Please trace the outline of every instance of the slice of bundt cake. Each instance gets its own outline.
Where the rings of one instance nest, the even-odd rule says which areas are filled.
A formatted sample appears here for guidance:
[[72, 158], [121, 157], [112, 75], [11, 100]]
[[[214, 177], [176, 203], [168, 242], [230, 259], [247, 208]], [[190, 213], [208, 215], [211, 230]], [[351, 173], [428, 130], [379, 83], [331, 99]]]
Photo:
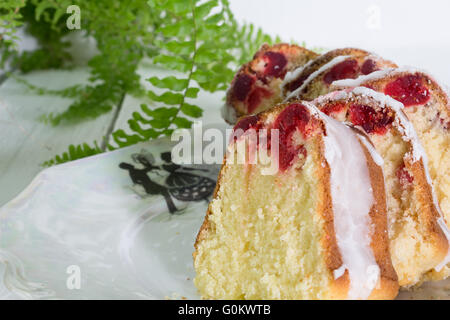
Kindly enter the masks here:
[[[386, 94], [403, 103], [405, 112], [413, 124], [425, 150], [428, 160], [430, 177], [439, 203], [445, 217], [446, 223], [450, 228], [450, 109], [450, 105], [448, 91], [431, 76], [425, 72], [411, 68], [400, 68], [374, 72], [368, 76], [363, 76], [353, 81], [337, 81], [332, 85], [336, 88], [359, 86], [368, 87]], [[439, 272], [429, 273], [429, 279], [440, 279], [450, 275], [450, 267], [446, 267]], [[445, 223], [441, 219], [439, 223]]]
[[330, 92], [330, 86], [334, 81], [342, 79], [354, 79], [361, 75], [367, 75], [377, 70], [397, 67], [395, 64], [369, 52], [360, 49], [350, 48], [343, 48], [330, 51], [312, 60], [307, 64], [287, 74], [282, 83], [282, 94], [284, 98], [291, 99], [297, 99], [312, 100], [323, 94]]
[[441, 208], [445, 216], [448, 225], [450, 228], [450, 101], [447, 93], [434, 78], [422, 71], [409, 68], [400, 68], [375, 72], [371, 75], [350, 81], [339, 81], [332, 84], [336, 88], [362, 86], [371, 88], [377, 91], [382, 92], [401, 102], [404, 106], [404, 111], [414, 126], [428, 157], [430, 175]]
[[241, 67], [235, 76], [227, 93], [226, 102], [222, 110], [222, 116], [229, 124], [235, 124], [238, 117], [249, 114], [254, 114], [273, 106], [275, 104], [281, 102], [280, 85], [287, 71], [289, 71], [303, 65], [319, 55], [300, 46], [282, 43], [271, 46], [264, 44], [254, 56], [252, 60]]
[[[195, 243], [194, 262], [196, 273], [195, 283], [203, 298], [212, 299], [390, 299], [396, 296], [398, 289], [397, 277], [391, 263], [388, 245], [385, 192], [382, 170], [373, 157], [379, 157], [364, 135], [325, 115], [306, 102], [292, 102], [278, 106], [259, 114], [241, 119], [237, 124], [220, 173], [215, 193]], [[267, 173], [268, 153], [278, 169]]]
[[449, 241], [446, 237], [448, 230], [445, 225], [439, 224], [442, 218], [428, 175], [427, 158], [412, 125], [402, 111], [403, 105], [397, 101], [385, 95], [367, 88], [358, 87], [352, 90], [339, 91], [317, 98], [314, 102], [319, 109], [341, 121], [351, 123], [365, 131], [370, 137], [376, 149], [384, 161], [383, 169], [385, 179], [388, 209], [388, 221], [391, 256], [401, 286], [410, 286], [418, 283], [427, 277], [427, 273], [435, 268], [440, 269], [449, 251]]

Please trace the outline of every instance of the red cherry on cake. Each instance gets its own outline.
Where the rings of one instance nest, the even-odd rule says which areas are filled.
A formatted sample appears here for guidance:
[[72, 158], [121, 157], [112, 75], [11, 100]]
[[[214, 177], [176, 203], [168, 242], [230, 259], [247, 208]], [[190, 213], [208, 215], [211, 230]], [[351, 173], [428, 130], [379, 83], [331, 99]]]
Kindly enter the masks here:
[[244, 101], [248, 95], [251, 90], [252, 86], [256, 79], [247, 74], [242, 74], [237, 77], [237, 78], [234, 84], [233, 89], [233, 95], [237, 100]]
[[411, 185], [414, 179], [414, 177], [412, 177], [406, 168], [404, 164], [403, 164], [397, 169], [397, 173], [396, 173], [401, 185], [405, 188]]
[[233, 129], [233, 136], [235, 141], [246, 131], [252, 128], [257, 130], [258, 128], [259, 115], [252, 115], [243, 118], [237, 123]]
[[361, 72], [363, 75], [367, 75], [373, 72], [378, 70], [377, 65], [375, 61], [371, 59], [367, 59], [363, 64], [361, 67]]
[[310, 120], [310, 115], [306, 108], [302, 104], [294, 103], [285, 108], [278, 116], [274, 123], [273, 129], [279, 129], [279, 169], [284, 172], [291, 164], [296, 155], [301, 152], [305, 155], [306, 151], [302, 145], [294, 145], [293, 140], [293, 135], [298, 129], [302, 134], [305, 139], [308, 134], [308, 130], [307, 126]]
[[399, 78], [387, 84], [384, 90], [384, 93], [399, 101], [403, 103], [405, 107], [416, 105], [422, 105], [426, 103], [430, 98], [430, 94], [427, 88], [422, 84], [422, 78], [418, 75], [411, 75], [411, 74]]
[[360, 126], [368, 133], [384, 134], [387, 130], [389, 125], [393, 122], [393, 116], [389, 114], [388, 109], [382, 109], [378, 111], [371, 107], [372, 106], [354, 104], [350, 106], [349, 110], [350, 116], [350, 121], [354, 124]]
[[265, 63], [264, 75], [276, 77], [280, 77], [283, 75], [285, 66], [287, 65], [287, 60], [284, 54], [277, 52], [269, 51], [265, 53], [264, 54], [263, 58], [266, 64]]
[[324, 82], [329, 85], [333, 82], [337, 80], [346, 79], [353, 79], [357, 77], [359, 69], [358, 62], [353, 59], [349, 59], [335, 65], [331, 70], [326, 73], [323, 78]]
[[343, 103], [331, 103], [329, 104], [328, 104], [323, 108], [320, 110], [324, 113], [328, 115], [339, 113], [344, 110], [345, 106], [345, 104]]
[[257, 108], [260, 104], [263, 98], [267, 98], [271, 96], [271, 92], [268, 90], [262, 87], [255, 87], [251, 92], [248, 98], [247, 107], [247, 112], [250, 113], [257, 109]]

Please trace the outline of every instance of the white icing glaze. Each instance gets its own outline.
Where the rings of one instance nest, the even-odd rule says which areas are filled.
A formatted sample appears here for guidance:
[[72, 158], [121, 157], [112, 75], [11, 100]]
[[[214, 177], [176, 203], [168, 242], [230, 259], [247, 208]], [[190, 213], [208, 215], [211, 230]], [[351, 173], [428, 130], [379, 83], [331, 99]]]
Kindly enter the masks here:
[[447, 263], [450, 263], [450, 231], [445, 223], [444, 216], [440, 208], [439, 204], [429, 172], [427, 155], [422, 145], [412, 124], [403, 111], [404, 107], [402, 103], [384, 94], [365, 87], [356, 87], [355, 89], [337, 92], [339, 93], [334, 92], [315, 100], [320, 103], [327, 100], [338, 100], [347, 98], [353, 95], [359, 95], [363, 97], [369, 97], [379, 102], [380, 107], [388, 107], [395, 111], [395, 119], [394, 124], [398, 130], [402, 133], [405, 140], [410, 142], [412, 146], [412, 152], [411, 156], [413, 161], [418, 161], [422, 160], [427, 181], [430, 186], [432, 195], [433, 203], [440, 216], [438, 223], [442, 230], [449, 244], [448, 252], [445, 258], [439, 265], [435, 267], [435, 270], [439, 272]]
[[226, 103], [222, 106], [221, 111], [221, 115], [223, 119], [227, 122], [231, 124], [235, 124], [237, 121], [238, 117], [237, 117], [235, 109], [231, 106], [228, 104]]
[[394, 71], [397, 69], [391, 68], [375, 71], [367, 75], [362, 75], [358, 77], [355, 79], [347, 79], [337, 80], [332, 83], [332, 86], [337, 87], [357, 87], [361, 85], [363, 83], [370, 80], [374, 80], [382, 78]]
[[[441, 216], [437, 221], [439, 225], [443, 231], [447, 239], [448, 241], [449, 239], [449, 247], [450, 245], [450, 232], [441, 213]], [[442, 270], [449, 262], [450, 264], [450, 247], [449, 249], [446, 256], [441, 263], [436, 266], [435, 269], [438, 272]]]
[[[309, 61], [304, 65], [299, 67], [294, 70], [287, 73], [283, 81], [280, 86], [281, 92], [285, 91], [283, 90], [286, 84], [297, 79], [303, 71], [317, 60], [318, 59], [323, 57], [321, 56]], [[381, 60], [380, 56], [376, 54], [369, 52], [369, 54], [366, 59], [368, 59], [377, 60], [375, 61]], [[344, 57], [348, 57], [350, 56], [346, 56]], [[332, 59], [330, 62], [333, 61]], [[328, 66], [327, 69], [329, 68]]]
[[307, 62], [307, 63], [302, 66], [300, 66], [294, 70], [292, 71], [287, 72], [283, 81], [280, 85], [281, 92], [283, 92], [283, 89], [286, 84], [290, 82], [295, 80], [303, 71], [304, 70], [317, 60], [317, 58]]
[[314, 72], [308, 76], [308, 77], [300, 87], [293, 91], [286, 97], [285, 101], [297, 96], [310, 82], [323, 72], [329, 69], [330, 69], [337, 64], [349, 58], [349, 56], [339, 56], [334, 58], [330, 61]]
[[334, 216], [334, 224], [337, 244], [343, 260], [343, 265], [334, 271], [335, 278], [340, 277], [347, 268], [350, 278], [350, 286], [348, 294], [348, 299], [367, 299], [377, 284], [380, 276], [380, 271], [370, 246], [372, 229], [369, 214], [374, 201], [373, 192], [365, 155], [362, 147], [358, 140], [357, 135], [354, 131], [345, 125], [327, 116], [311, 104], [303, 103], [309, 108], [310, 112], [321, 118], [325, 125], [326, 133], [324, 137], [325, 151], [325, 157], [330, 167], [331, 173], [330, 181]]
[[345, 264], [342, 264], [339, 268], [334, 270], [333, 273], [334, 279], [337, 279], [341, 277], [345, 272], [346, 268]]

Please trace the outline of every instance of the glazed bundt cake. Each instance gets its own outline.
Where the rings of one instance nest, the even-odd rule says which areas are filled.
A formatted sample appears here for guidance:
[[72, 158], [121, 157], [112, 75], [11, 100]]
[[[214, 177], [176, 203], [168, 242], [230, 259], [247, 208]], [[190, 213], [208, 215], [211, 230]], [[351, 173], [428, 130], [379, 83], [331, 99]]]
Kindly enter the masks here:
[[282, 82], [281, 89], [283, 97], [287, 99], [295, 99], [312, 100], [323, 94], [330, 92], [330, 86], [334, 81], [342, 79], [354, 79], [361, 75], [367, 75], [377, 70], [397, 67], [395, 64], [371, 53], [360, 49], [350, 48], [343, 48], [330, 51], [316, 58], [305, 65], [287, 74]]
[[418, 283], [429, 276], [426, 274], [434, 269], [441, 271], [449, 250], [448, 228], [439, 222], [443, 219], [434, 194], [428, 172], [427, 158], [413, 126], [403, 112], [403, 105], [390, 97], [367, 88], [359, 87], [352, 90], [337, 91], [318, 98], [313, 103], [325, 113], [342, 122], [349, 122], [366, 132], [384, 161], [383, 167], [386, 189], [388, 209], [388, 222], [391, 256], [401, 286], [410, 286]]
[[244, 115], [257, 113], [281, 102], [280, 85], [286, 73], [287, 72], [303, 65], [318, 55], [311, 51], [299, 46], [283, 43], [270, 46], [265, 43], [254, 56], [252, 60], [241, 67], [235, 76], [227, 93], [226, 102], [222, 110], [222, 116], [229, 124], [235, 124], [238, 117]]
[[[450, 276], [450, 103], [448, 90], [423, 71], [407, 68], [397, 68], [396, 64], [359, 49], [346, 48], [334, 50], [320, 56], [310, 56], [297, 66], [285, 67], [283, 76], [272, 76], [272, 83], [258, 77], [244, 81], [252, 63], [267, 69], [270, 63], [261, 63], [261, 52], [237, 74], [227, 95], [228, 113], [234, 116], [259, 113], [241, 119], [235, 128], [213, 198], [195, 244], [194, 263], [197, 274], [195, 283], [204, 298], [267, 299], [393, 298], [399, 286], [415, 286], [426, 280], [439, 280]], [[252, 93], [258, 80], [274, 89], [265, 97], [257, 88], [254, 100]], [[283, 100], [283, 104], [270, 108], [274, 103]], [[382, 201], [387, 209], [387, 220], [382, 207]], [[240, 154], [245, 161], [235, 163]], [[241, 92], [242, 100], [235, 99]], [[269, 149], [269, 154], [258, 151]]]
[[[194, 282], [203, 298], [211, 299], [393, 299], [398, 291], [397, 276], [391, 262], [387, 230], [386, 202], [382, 170], [379, 157], [365, 135], [325, 115], [309, 103], [296, 101], [280, 105], [262, 113], [241, 119], [236, 126], [220, 173], [214, 196], [196, 240], [193, 257], [196, 274]], [[276, 167], [275, 171], [266, 169]]]

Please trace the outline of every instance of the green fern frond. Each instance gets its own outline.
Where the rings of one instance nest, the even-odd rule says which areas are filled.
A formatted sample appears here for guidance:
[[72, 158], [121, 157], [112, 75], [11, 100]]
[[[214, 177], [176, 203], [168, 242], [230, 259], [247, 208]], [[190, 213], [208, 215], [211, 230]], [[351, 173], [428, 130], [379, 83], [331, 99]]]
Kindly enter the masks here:
[[[54, 114], [47, 114], [42, 117], [53, 125], [70, 124], [95, 118], [110, 111], [117, 105], [124, 94], [142, 94], [144, 90], [139, 81], [137, 70], [139, 64], [144, 57], [152, 57], [159, 53], [153, 45], [154, 38], [152, 30], [155, 29], [161, 19], [157, 12], [150, 11], [145, 1], [139, 0], [117, 1], [112, 2], [108, 0], [28, 0], [25, 7], [20, 10], [20, 22], [26, 25], [25, 31], [36, 39], [39, 45], [38, 49], [17, 54], [9, 58], [14, 66], [24, 73], [39, 69], [60, 68], [71, 66], [72, 58], [68, 49], [69, 43], [64, 38], [70, 31], [66, 26], [67, 15], [66, 10], [69, 5], [78, 5], [81, 10], [81, 26], [87, 37], [94, 37], [99, 53], [88, 62], [90, 69], [90, 84], [77, 89], [78, 94], [73, 96], [74, 101], [67, 110]], [[58, 94], [64, 96], [70, 88], [58, 91], [54, 90], [49, 94]], [[43, 88], [34, 88], [43, 93], [50, 93]]]
[[[162, 17], [155, 26], [151, 41], [153, 52], [160, 52], [151, 60], [154, 64], [168, 70], [173, 71], [177, 74], [163, 77], [154, 76], [146, 80], [154, 87], [147, 91], [147, 97], [153, 101], [153, 106], [142, 104], [139, 111], [134, 112], [128, 122], [128, 130], [119, 129], [111, 133], [108, 150], [125, 147], [172, 133], [176, 128], [191, 128], [194, 121], [202, 116], [204, 110], [195, 103], [200, 91], [214, 92], [225, 91], [228, 87], [238, 66], [249, 59], [264, 42], [273, 43], [280, 39], [271, 37], [249, 24], [241, 26], [234, 19], [227, 0], [211, 0], [207, 1], [193, 0], [182, 1], [168, 0], [148, 0], [150, 10], [155, 16]], [[64, 114], [74, 118], [69, 112], [77, 112], [89, 115], [88, 111], [83, 109], [90, 104], [75, 104]], [[118, 96], [98, 98], [96, 111], [110, 104], [118, 98]], [[121, 94], [127, 94], [131, 88], [118, 87], [113, 91]], [[64, 117], [50, 115], [50, 121], [64, 121]], [[105, 74], [99, 73], [93, 80], [102, 80]], [[136, 68], [130, 72], [121, 71], [131, 77], [135, 74]], [[132, 60], [137, 61], [142, 56], [135, 56]], [[123, 67], [128, 68], [128, 64], [124, 62]], [[70, 159], [70, 151], [65, 158]], [[135, 82], [129, 80], [128, 84]]]
[[58, 155], [51, 159], [42, 163], [42, 166], [49, 167], [54, 165], [76, 160], [95, 155], [104, 152], [98, 145], [96, 141], [95, 141], [93, 146], [88, 145], [90, 144], [85, 143], [78, 145], [70, 145], [67, 152], [62, 153], [62, 155]]
[[153, 10], [162, 12], [164, 16], [173, 18], [160, 24], [156, 31], [156, 38], [155, 43], [163, 53], [153, 59], [154, 63], [167, 69], [179, 72], [181, 76], [152, 77], [148, 80], [152, 85], [162, 91], [157, 93], [153, 90], [148, 90], [148, 97], [156, 103], [163, 105], [153, 110], [145, 105], [141, 106], [141, 111], [133, 113], [133, 118], [128, 121], [129, 127], [133, 133], [129, 136], [123, 130], [113, 133], [113, 139], [120, 146], [125, 146], [133, 143], [171, 134], [176, 128], [190, 128], [194, 120], [202, 117], [203, 111], [195, 102], [200, 90], [211, 92], [222, 91], [226, 90], [234, 74], [235, 67], [250, 58], [263, 42], [271, 43], [276, 41], [260, 30], [255, 30], [252, 25], [240, 27], [235, 20], [230, 10], [228, 1], [222, 0], [199, 1], [195, 0], [185, 1], [181, 4], [171, 1], [151, 0], [149, 4]]
[[0, 69], [4, 68], [7, 62], [14, 58], [17, 54], [17, 42], [18, 38], [16, 34], [18, 28], [22, 26], [22, 19], [21, 10], [25, 5], [25, 0], [2, 0], [0, 3]]

